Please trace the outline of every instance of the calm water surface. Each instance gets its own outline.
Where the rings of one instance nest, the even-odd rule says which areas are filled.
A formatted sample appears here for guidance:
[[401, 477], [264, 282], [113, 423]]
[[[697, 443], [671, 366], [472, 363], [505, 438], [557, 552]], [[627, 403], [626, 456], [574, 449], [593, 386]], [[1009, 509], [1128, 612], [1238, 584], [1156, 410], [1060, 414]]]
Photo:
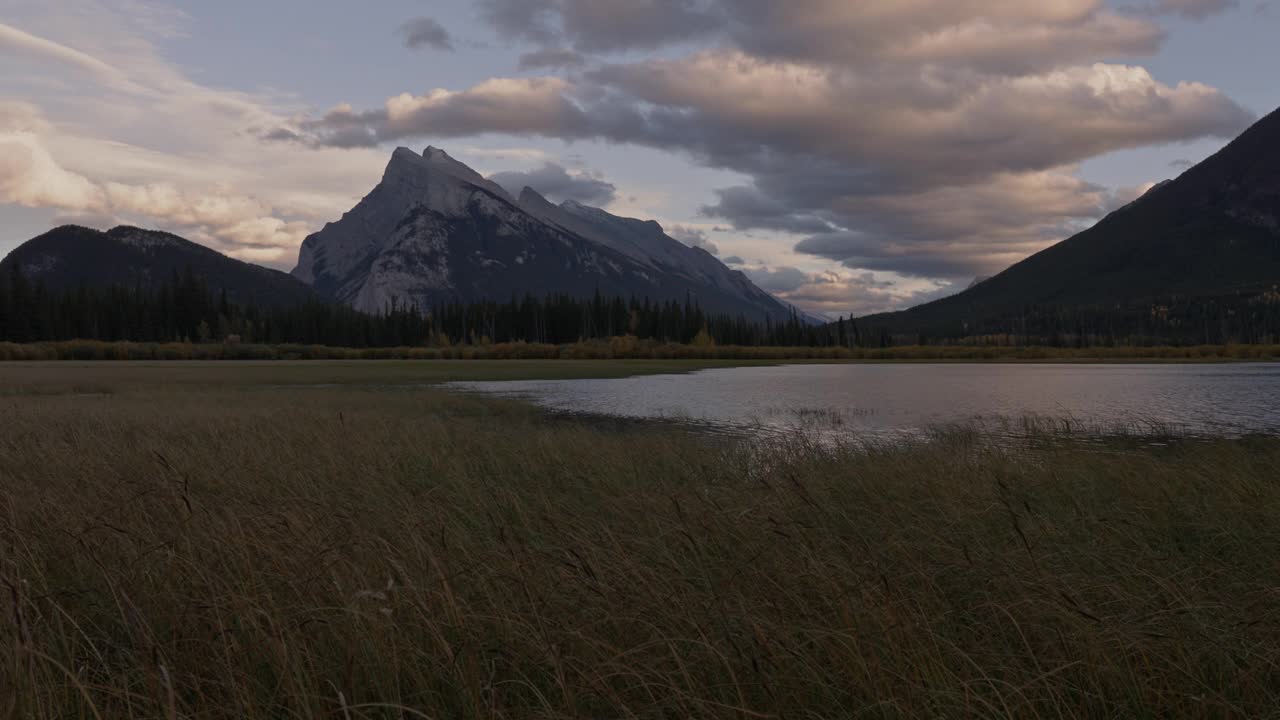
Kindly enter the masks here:
[[1034, 417], [1074, 420], [1092, 426], [1159, 424], [1195, 434], [1231, 436], [1252, 433], [1280, 433], [1280, 364], [1197, 365], [941, 364], [848, 364], [840, 365], [796, 365], [706, 370], [683, 375], [662, 375], [620, 379], [451, 383], [452, 388], [526, 399], [556, 411], [631, 418], [676, 420], [730, 432], [774, 432], [820, 427], [823, 431], [861, 435], [909, 435], [942, 425]]

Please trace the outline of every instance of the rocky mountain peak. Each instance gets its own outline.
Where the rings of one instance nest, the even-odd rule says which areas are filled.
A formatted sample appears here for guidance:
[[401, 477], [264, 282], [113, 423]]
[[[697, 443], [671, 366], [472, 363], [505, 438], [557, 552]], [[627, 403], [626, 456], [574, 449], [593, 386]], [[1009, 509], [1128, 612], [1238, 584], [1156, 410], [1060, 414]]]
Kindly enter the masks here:
[[712, 312], [783, 318], [790, 310], [706, 254], [695, 252], [667, 237], [657, 223], [614, 216], [605, 211], [570, 201], [558, 206], [527, 186], [517, 198], [437, 147], [427, 147], [420, 155], [407, 148], [395, 149], [380, 184], [353, 209], [304, 241], [294, 275], [313, 286], [320, 294], [372, 312], [382, 310], [393, 300], [426, 308], [439, 301], [505, 298], [515, 293], [590, 295], [597, 290], [616, 295], [670, 299], [696, 297]]
[[521, 206], [528, 210], [539, 208], [554, 208], [556, 206], [539, 193], [529, 186], [525, 186], [521, 192], [518, 201]]
[[447, 159], [452, 160], [451, 156], [443, 149], [432, 146], [428, 146], [422, 153], [423, 157], [430, 160], [435, 159]]
[[423, 192], [432, 186], [444, 184], [456, 185], [460, 183], [482, 189], [509, 202], [514, 202], [507, 192], [466, 165], [456, 160], [439, 148], [429, 147], [419, 154], [406, 147], [398, 147], [393, 153], [384, 173], [383, 185], [408, 186], [413, 192]]

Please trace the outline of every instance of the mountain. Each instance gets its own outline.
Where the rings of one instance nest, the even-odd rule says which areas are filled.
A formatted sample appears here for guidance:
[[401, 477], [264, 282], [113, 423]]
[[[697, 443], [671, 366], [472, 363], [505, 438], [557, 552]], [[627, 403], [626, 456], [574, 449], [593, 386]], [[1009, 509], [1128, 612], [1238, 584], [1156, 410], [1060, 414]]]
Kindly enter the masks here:
[[752, 284], [743, 273], [730, 270], [704, 250], [687, 247], [666, 235], [657, 223], [618, 217], [599, 209], [569, 202], [556, 206], [527, 187], [518, 199], [438, 148], [428, 148], [422, 155], [401, 147], [394, 152], [380, 183], [346, 215], [304, 240], [293, 275], [327, 297], [366, 311], [380, 311], [394, 301], [426, 308], [443, 301], [507, 300], [514, 295], [560, 293], [587, 298], [597, 291], [605, 295], [645, 297], [657, 301], [695, 299], [707, 312], [740, 315], [753, 319], [790, 317], [791, 309]]
[[570, 200], [555, 206], [530, 188], [525, 187], [519, 199], [521, 208], [550, 224], [593, 241], [622, 254], [645, 267], [645, 272], [657, 274], [669, 283], [688, 284], [700, 289], [693, 292], [708, 306], [723, 305], [728, 312], [735, 306], [742, 307], [747, 315], [764, 313], [776, 318], [785, 318], [791, 310], [752, 283], [743, 272], [730, 269], [705, 249], [688, 246], [667, 235], [659, 223], [615, 216], [605, 211]]
[[215, 292], [225, 290], [230, 301], [274, 307], [290, 306], [314, 298], [312, 290], [288, 274], [232, 259], [208, 248], [168, 233], [123, 226], [104, 232], [83, 227], [69, 225], [56, 228], [21, 245], [0, 261], [0, 272], [8, 273], [15, 264], [28, 280], [56, 292], [73, 290], [83, 285], [91, 288], [154, 286], [189, 268]]
[[1031, 310], [1087, 308], [1137, 309], [1171, 300], [1257, 297], [1280, 285], [1280, 114], [1279, 110], [1265, 118], [1213, 156], [1174, 179], [1160, 184], [1137, 200], [1111, 214], [1091, 228], [1049, 248], [956, 295], [901, 312], [872, 316], [859, 320], [866, 326], [883, 328], [895, 334], [956, 336], [1006, 331], [1011, 323]]

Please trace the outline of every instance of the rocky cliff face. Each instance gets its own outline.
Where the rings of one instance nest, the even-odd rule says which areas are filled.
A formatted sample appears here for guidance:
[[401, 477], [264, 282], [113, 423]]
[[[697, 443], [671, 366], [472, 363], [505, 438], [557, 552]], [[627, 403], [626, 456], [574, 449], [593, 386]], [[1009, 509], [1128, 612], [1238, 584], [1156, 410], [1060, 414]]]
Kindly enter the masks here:
[[294, 276], [316, 288], [317, 293], [375, 313], [394, 303], [424, 307], [451, 300], [508, 299], [514, 295], [558, 293], [585, 296], [595, 292], [660, 300], [694, 298], [708, 311], [744, 315], [753, 319], [786, 317], [791, 310], [704, 251], [688, 247], [667, 236], [657, 223], [616, 217], [601, 210], [572, 203], [555, 206], [528, 188], [518, 199], [437, 148], [429, 148], [421, 155], [404, 148], [396, 149], [379, 185], [346, 215], [304, 241]]

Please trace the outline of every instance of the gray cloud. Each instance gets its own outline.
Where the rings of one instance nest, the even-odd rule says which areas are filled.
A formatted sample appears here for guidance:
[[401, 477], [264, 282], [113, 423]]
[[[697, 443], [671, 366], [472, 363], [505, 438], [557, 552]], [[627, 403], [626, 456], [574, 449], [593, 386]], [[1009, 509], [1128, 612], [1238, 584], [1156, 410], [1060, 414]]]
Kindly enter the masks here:
[[296, 142], [304, 140], [299, 134], [287, 128], [280, 127], [264, 132], [259, 135], [262, 139], [270, 141], [291, 142]]
[[797, 290], [809, 281], [809, 275], [794, 267], [782, 267], [776, 268], [763, 267], [745, 269], [746, 273], [757, 286], [771, 293], [785, 293]]
[[586, 58], [581, 54], [572, 50], [560, 48], [546, 48], [523, 54], [519, 60], [519, 69], [523, 71], [538, 69], [567, 69], [580, 68], [586, 64]]
[[383, 108], [358, 112], [348, 106], [337, 107], [320, 118], [300, 123], [311, 143], [320, 146], [353, 147], [372, 147], [381, 143], [428, 135], [439, 137], [466, 137], [486, 133], [532, 134], [553, 137], [586, 137], [591, 134], [589, 117], [569, 96], [570, 87], [567, 81], [551, 77], [532, 78], [495, 78], [463, 91], [437, 90], [422, 96], [401, 95], [390, 99]]
[[600, 178], [582, 174], [571, 174], [562, 166], [548, 162], [539, 168], [524, 172], [503, 172], [492, 175], [488, 178], [497, 183], [517, 197], [524, 187], [530, 187], [550, 200], [557, 202], [572, 200], [588, 205], [599, 206], [609, 205], [616, 197], [616, 186]]
[[798, 11], [794, 5], [750, 0], [723, 0], [733, 8], [733, 35], [737, 45], [757, 55], [789, 59], [848, 63], [893, 62], [954, 64], [995, 74], [1022, 74], [1114, 56], [1130, 56], [1154, 52], [1164, 36], [1158, 25], [1105, 10], [1097, 0], [1062, 0], [1058, 2], [991, 2], [987, 0], [952, 0], [933, 2], [897, 3], [875, 1], [854, 3], [843, 0], [800, 0], [806, 11]]
[[956, 279], [997, 272], [1079, 229], [1079, 223], [1105, 214], [1113, 196], [1103, 188], [1085, 182], [1059, 169], [1035, 173], [999, 174], [971, 183], [925, 189], [911, 193], [858, 195], [841, 198], [836, 205], [847, 220], [850, 230], [811, 236], [798, 243], [794, 250], [839, 261], [848, 268], [894, 272], [921, 277]]
[[[1112, 150], [1209, 134], [1234, 135], [1252, 120], [1251, 114], [1215, 90], [1192, 83], [1164, 86], [1139, 67], [1095, 65], [1009, 79], [934, 69], [927, 78], [888, 71], [870, 77], [837, 69], [773, 63], [734, 53], [705, 53], [681, 60], [659, 60], [608, 67], [592, 75], [598, 83], [646, 108], [638, 118], [616, 113], [599, 122], [601, 133], [627, 132], [643, 140], [693, 147], [719, 165], [766, 174], [778, 172], [816, 178], [809, 191], [878, 190], [887, 186], [916, 186], [923, 181], [945, 184], [995, 172], [1042, 170], [1080, 161]], [[632, 125], [609, 124], [610, 117]]]
[[[1143, 19], [1101, 9], [1098, 0], [1062, 0], [1052, 3], [993, 3], [988, 0], [956, 0], [904, 3], [881, 0], [800, 0], [784, 3], [761, 0], [484, 0], [482, 16], [507, 39], [545, 45], [567, 42], [579, 51], [598, 53], [648, 49], [695, 40], [721, 40], [756, 55], [784, 59], [843, 63], [891, 60], [899, 62], [962, 63], [989, 71], [1019, 73], [1105, 57], [1149, 54], [1156, 50], [1164, 35], [1159, 27]], [[1235, 0], [1156, 0], [1173, 11], [1194, 13]]]
[[786, 302], [801, 308], [812, 314], [832, 319], [848, 315], [861, 316], [929, 301], [953, 293], [958, 289], [954, 283], [904, 285], [898, 282], [878, 279], [873, 273], [838, 271], [807, 273], [797, 268], [788, 266], [774, 267], [761, 264], [743, 269], [755, 283]]
[[1151, 11], [1162, 14], [1174, 14], [1198, 20], [1239, 8], [1239, 0], [1158, 0]]
[[718, 27], [719, 9], [717, 3], [698, 0], [563, 0], [561, 12], [566, 35], [572, 39], [576, 47], [586, 51], [606, 51], [648, 49], [705, 35]]
[[564, 41], [583, 52], [607, 52], [655, 48], [709, 34], [721, 25], [723, 13], [720, 3], [707, 0], [483, 0], [480, 14], [504, 37], [546, 45]]
[[808, 282], [795, 290], [780, 295], [785, 301], [803, 308], [811, 313], [831, 319], [848, 315], [859, 317], [926, 303], [955, 293], [963, 288], [952, 284], [916, 289], [908, 289], [867, 280], [867, 274], [849, 278], [841, 278], [828, 281]]
[[406, 47], [413, 49], [428, 47], [439, 50], [450, 51], [454, 50], [452, 39], [446, 28], [433, 18], [425, 17], [420, 17], [405, 22], [399, 30]]
[[697, 228], [681, 225], [673, 225], [664, 229], [667, 234], [671, 237], [691, 247], [703, 249], [713, 255], [719, 255], [719, 247], [710, 240], [706, 232]]
[[739, 256], [733, 255], [735, 256], [731, 256], [723, 258], [723, 263], [730, 266], [739, 266], [745, 264], [744, 259]]
[[[1070, 233], [1109, 208], [1113, 195], [1076, 177], [1078, 163], [1108, 152], [1147, 145], [1235, 135], [1254, 119], [1250, 113], [1214, 88], [1195, 83], [1164, 84], [1140, 67], [1096, 62], [1099, 58], [1152, 52], [1164, 34], [1149, 18], [1119, 15], [1096, 0], [1062, 0], [1052, 3], [992, 3], [987, 0], [890, 1], [804, 0], [784, 5], [763, 0], [648, 1], [631, 3], [610, 16], [615, 0], [489, 0], [482, 9], [487, 19], [510, 38], [545, 45], [545, 63], [564, 53], [631, 50], [698, 37], [724, 43], [715, 49], [606, 64], [572, 77], [492, 79], [469, 89], [392, 97], [383, 108], [360, 112], [342, 107], [299, 128], [313, 144], [370, 145], [420, 137], [455, 137], [498, 133], [623, 143], [684, 152], [701, 164], [744, 174], [749, 182], [717, 191], [717, 201], [701, 210], [741, 230], [762, 229], [805, 236], [797, 250], [835, 260], [851, 268], [951, 279], [991, 274]], [[614, 28], [597, 27], [607, 17], [635, 19], [636, 39], [616, 38]], [[720, 18], [720, 24], [670, 21], [685, 16]]]
[[833, 229], [830, 224], [808, 211], [799, 211], [779, 198], [771, 197], [753, 187], [733, 187], [716, 190], [720, 202], [700, 209], [705, 216], [727, 218], [738, 229], [768, 229], [800, 234], [829, 232]]
[[983, 271], [986, 263], [976, 262], [943, 246], [935, 247], [898, 243], [886, 238], [855, 233], [832, 233], [805, 239], [796, 244], [795, 251], [815, 255], [837, 261], [850, 269], [889, 272], [921, 277], [956, 277]]
[[502, 35], [508, 38], [543, 44], [552, 44], [558, 39], [560, 32], [555, 26], [557, 20], [556, 13], [558, 3], [554, 0], [479, 0], [478, 5], [481, 17], [497, 30]]

